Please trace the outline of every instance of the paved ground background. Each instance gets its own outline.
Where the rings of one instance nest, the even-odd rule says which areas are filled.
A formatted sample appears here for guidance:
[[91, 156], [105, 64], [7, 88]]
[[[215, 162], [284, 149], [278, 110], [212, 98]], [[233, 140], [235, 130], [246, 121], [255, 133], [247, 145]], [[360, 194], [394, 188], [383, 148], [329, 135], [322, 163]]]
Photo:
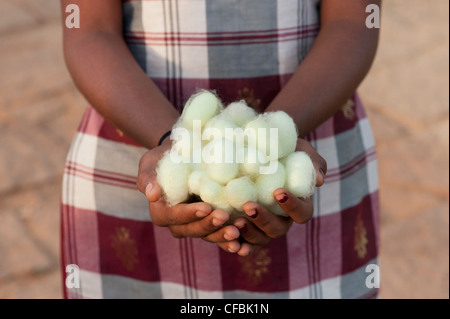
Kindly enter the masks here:
[[[448, 22], [449, 2], [445, 0], [384, 0], [381, 40], [378, 56], [371, 73], [361, 86], [360, 93], [366, 105], [378, 144], [381, 192], [381, 246], [382, 298], [449, 298], [449, 43]], [[61, 298], [59, 262], [59, 208], [60, 186], [64, 160], [71, 140], [86, 104], [74, 87], [64, 65], [61, 50], [61, 34], [59, 0], [1, 0], [0, 5], [0, 123], [0, 298]]]

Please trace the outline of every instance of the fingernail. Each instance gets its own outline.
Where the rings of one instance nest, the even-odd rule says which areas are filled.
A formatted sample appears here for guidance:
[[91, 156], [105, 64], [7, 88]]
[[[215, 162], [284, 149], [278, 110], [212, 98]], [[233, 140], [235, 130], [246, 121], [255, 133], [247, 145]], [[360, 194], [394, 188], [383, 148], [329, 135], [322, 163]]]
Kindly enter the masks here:
[[324, 177], [325, 177], [325, 173], [323, 169], [321, 168], [319, 169], [321, 173], [323, 176]]
[[150, 193], [153, 187], [153, 184], [152, 183], [148, 183], [148, 184], [145, 189], [145, 194], [148, 198], [150, 195]]
[[247, 224], [243, 224], [245, 225], [238, 226], [238, 227], [240, 234], [243, 234], [247, 232], [248, 228], [247, 229]]
[[258, 213], [257, 209], [253, 209], [250, 213], [247, 213], [249, 217], [253, 219], [257, 218], [258, 214]]
[[214, 226], [220, 226], [224, 224], [226, 222], [221, 220], [220, 219], [214, 218], [213, 218], [212, 223]]
[[288, 200], [288, 196], [285, 194], [279, 194], [281, 195], [277, 195], [276, 198], [279, 203], [284, 203]]
[[200, 211], [196, 211], [195, 215], [197, 216], [195, 217], [201, 218], [205, 217], [210, 214], [208, 213], [210, 212], [204, 211], [198, 210]]
[[236, 246], [235, 244], [233, 248], [233, 245], [230, 245], [227, 250], [229, 251], [227, 252], [234, 253], [235, 253], [239, 251], [240, 246]]
[[224, 236], [225, 239], [229, 241], [233, 240], [237, 238], [236, 235], [227, 233], [225, 233]]

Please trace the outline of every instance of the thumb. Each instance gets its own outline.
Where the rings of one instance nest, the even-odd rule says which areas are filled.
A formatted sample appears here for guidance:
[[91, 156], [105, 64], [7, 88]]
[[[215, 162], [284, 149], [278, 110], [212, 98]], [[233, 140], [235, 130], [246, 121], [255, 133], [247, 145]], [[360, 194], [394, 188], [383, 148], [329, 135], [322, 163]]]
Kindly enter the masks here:
[[162, 190], [158, 183], [157, 184], [156, 180], [155, 180], [148, 182], [148, 183], [145, 188], [145, 192], [144, 190], [145, 195], [150, 202], [155, 202], [159, 200], [162, 195]]

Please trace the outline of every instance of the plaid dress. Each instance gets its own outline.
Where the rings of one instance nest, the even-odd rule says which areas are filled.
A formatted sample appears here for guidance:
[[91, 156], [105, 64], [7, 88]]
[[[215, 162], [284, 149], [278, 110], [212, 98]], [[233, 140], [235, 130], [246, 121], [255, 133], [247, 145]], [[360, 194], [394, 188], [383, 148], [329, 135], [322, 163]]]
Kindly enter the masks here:
[[[378, 264], [378, 183], [375, 147], [371, 128], [356, 93], [352, 100], [325, 123], [306, 137], [328, 162], [329, 169], [325, 184], [313, 197], [315, 210], [313, 219], [305, 225], [294, 224], [287, 234], [254, 251], [251, 256], [243, 257], [223, 251], [213, 244], [194, 238], [174, 239], [168, 229], [155, 226], [151, 222], [146, 198], [136, 189], [138, 162], [146, 149], [109, 124], [91, 106], [87, 109], [68, 155], [63, 182], [62, 205], [62, 267], [65, 275], [66, 265], [76, 264], [80, 271], [80, 288], [64, 288], [65, 297], [72, 298], [368, 298], [377, 296], [378, 289], [366, 286], [368, 264]], [[129, 1], [123, 0], [124, 37], [136, 60], [180, 112], [188, 97], [199, 89], [214, 89], [226, 103], [244, 98], [249, 105], [261, 112], [272, 101], [308, 53], [319, 31], [320, 0], [195, 0]]]

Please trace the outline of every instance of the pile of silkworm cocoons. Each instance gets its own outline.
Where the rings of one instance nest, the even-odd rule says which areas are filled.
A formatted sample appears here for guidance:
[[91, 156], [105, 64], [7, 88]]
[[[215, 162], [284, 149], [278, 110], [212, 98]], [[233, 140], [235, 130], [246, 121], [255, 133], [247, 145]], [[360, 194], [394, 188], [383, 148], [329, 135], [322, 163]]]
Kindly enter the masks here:
[[[259, 114], [242, 101], [232, 103], [224, 108], [221, 101], [214, 92], [200, 91], [189, 98], [179, 119], [172, 129], [172, 148], [164, 154], [156, 169], [157, 180], [163, 191], [169, 206], [198, 199], [211, 205], [213, 209], [223, 209], [233, 217], [244, 216], [242, 207], [248, 201], [256, 202], [274, 214], [288, 216], [275, 200], [273, 193], [277, 188], [285, 188], [298, 197], [309, 197], [315, 192], [316, 174], [312, 161], [307, 153], [295, 151], [298, 135], [296, 126], [291, 117], [282, 111], [270, 112]], [[230, 132], [239, 132], [243, 134], [230, 134]]]

